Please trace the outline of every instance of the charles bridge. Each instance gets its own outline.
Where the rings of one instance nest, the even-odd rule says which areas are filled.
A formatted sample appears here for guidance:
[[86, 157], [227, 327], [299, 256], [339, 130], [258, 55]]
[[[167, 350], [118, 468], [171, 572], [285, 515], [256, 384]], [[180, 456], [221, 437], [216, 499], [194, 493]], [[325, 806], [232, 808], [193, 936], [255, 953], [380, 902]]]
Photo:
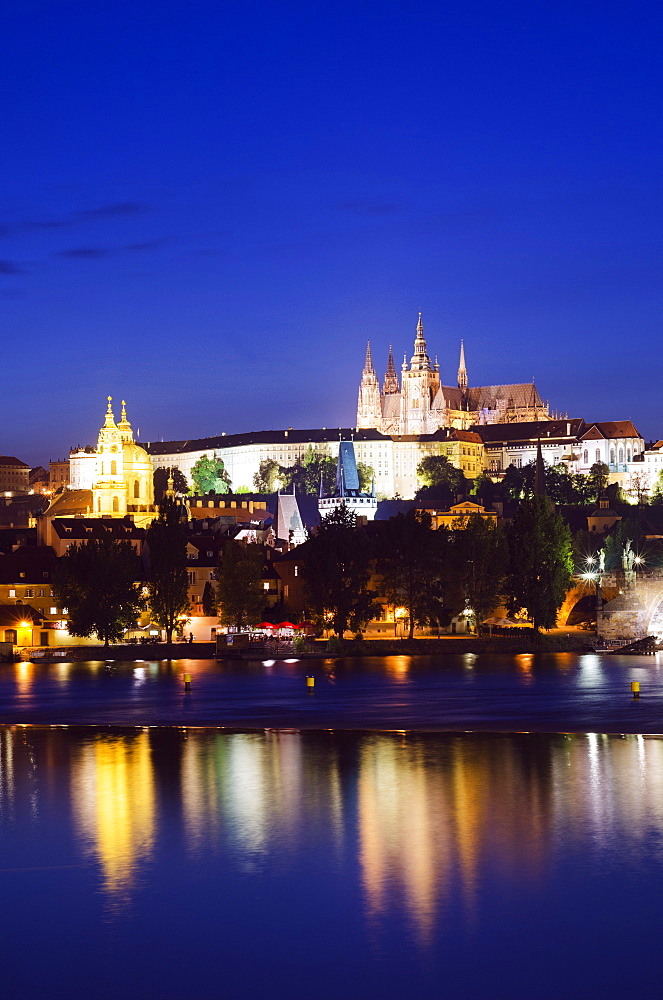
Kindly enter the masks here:
[[600, 577], [600, 595], [597, 600], [597, 575], [590, 574], [577, 576], [574, 584], [568, 592], [558, 615], [558, 626], [573, 624], [573, 619], [577, 620], [577, 607], [582, 600], [584, 609], [589, 605], [596, 615], [598, 635], [604, 639], [639, 639], [652, 634], [663, 635], [663, 570], [643, 569], [637, 570], [622, 569], [612, 572], [603, 572]]

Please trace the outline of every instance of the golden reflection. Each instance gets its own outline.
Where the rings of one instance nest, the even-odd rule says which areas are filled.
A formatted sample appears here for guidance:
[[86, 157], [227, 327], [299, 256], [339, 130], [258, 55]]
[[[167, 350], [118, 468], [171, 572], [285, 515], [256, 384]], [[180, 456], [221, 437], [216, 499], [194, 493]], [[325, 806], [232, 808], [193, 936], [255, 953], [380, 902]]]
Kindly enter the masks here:
[[519, 670], [526, 682], [529, 683], [533, 680], [533, 654], [524, 653], [522, 654], [517, 654], [515, 658]]
[[31, 662], [27, 661], [21, 661], [15, 663], [14, 667], [15, 679], [19, 695], [23, 696], [29, 693], [34, 680], [35, 665]]
[[402, 680], [407, 678], [411, 665], [411, 657], [402, 655], [395, 655], [385, 658], [387, 673], [396, 679]]
[[97, 856], [102, 867], [105, 891], [116, 900], [127, 899], [135, 880], [137, 869], [149, 856], [154, 843], [156, 822], [154, 778], [148, 732], [144, 731], [136, 736], [99, 736], [82, 747], [73, 765], [72, 784], [73, 806], [79, 830]]

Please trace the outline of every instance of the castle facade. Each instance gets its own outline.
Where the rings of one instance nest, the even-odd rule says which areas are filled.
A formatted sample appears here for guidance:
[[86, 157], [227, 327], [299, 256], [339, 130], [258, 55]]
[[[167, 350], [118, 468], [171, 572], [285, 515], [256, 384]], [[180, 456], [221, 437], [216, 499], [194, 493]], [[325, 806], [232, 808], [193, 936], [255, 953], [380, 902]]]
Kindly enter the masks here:
[[438, 360], [432, 363], [428, 354], [421, 314], [419, 314], [413, 353], [409, 365], [404, 355], [399, 384], [391, 346], [382, 389], [373, 365], [370, 342], [367, 346], [366, 357], [359, 390], [356, 425], [358, 429], [375, 429], [389, 436], [421, 435], [432, 434], [443, 428], [466, 430], [474, 425], [528, 421], [544, 421], [550, 419], [548, 404], [542, 401], [533, 383], [469, 387], [463, 342], [461, 342], [456, 386], [441, 385]]

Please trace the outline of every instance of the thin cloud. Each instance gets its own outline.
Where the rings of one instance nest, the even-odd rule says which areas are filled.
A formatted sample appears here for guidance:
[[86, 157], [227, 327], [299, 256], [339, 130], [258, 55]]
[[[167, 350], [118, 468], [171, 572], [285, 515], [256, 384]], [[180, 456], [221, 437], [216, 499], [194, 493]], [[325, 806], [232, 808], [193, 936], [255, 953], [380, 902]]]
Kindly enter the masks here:
[[93, 259], [105, 257], [109, 255], [112, 251], [108, 249], [99, 247], [77, 247], [56, 252], [56, 256], [68, 258]]
[[114, 202], [92, 208], [82, 209], [72, 212], [58, 218], [46, 219], [42, 218], [32, 219], [25, 219], [15, 223], [0, 224], [0, 237], [7, 237], [21, 232], [37, 230], [55, 230], [75, 226], [83, 222], [93, 221], [106, 218], [111, 219], [137, 215], [147, 211], [148, 205], [137, 202]]
[[5, 259], [0, 259], [0, 275], [15, 275], [24, 273], [24, 269], [13, 262]]

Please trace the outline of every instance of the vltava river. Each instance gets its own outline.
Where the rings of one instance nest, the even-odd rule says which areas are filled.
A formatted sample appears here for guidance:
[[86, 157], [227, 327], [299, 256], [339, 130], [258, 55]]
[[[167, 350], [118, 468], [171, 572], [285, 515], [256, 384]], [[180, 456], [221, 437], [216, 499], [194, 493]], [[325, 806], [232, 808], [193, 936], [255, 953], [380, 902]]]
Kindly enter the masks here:
[[658, 955], [663, 925], [663, 741], [644, 736], [363, 733], [276, 731], [236, 733], [190, 728], [80, 728], [0, 727], [0, 963], [4, 996], [60, 998], [290, 997], [294, 1000], [338, 998], [529, 998], [659, 995]]

